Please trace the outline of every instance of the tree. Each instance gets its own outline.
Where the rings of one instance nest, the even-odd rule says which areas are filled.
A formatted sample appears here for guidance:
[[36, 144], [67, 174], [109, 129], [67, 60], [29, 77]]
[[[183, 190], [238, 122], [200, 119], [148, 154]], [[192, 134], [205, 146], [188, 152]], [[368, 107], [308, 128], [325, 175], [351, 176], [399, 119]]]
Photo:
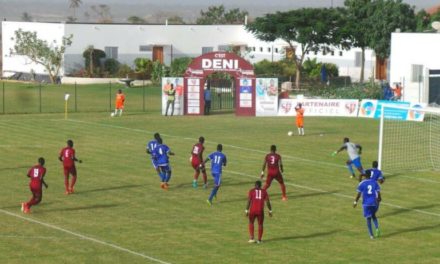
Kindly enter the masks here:
[[39, 39], [36, 32], [24, 31], [21, 29], [14, 31], [15, 37], [11, 40], [16, 40], [12, 49], [10, 49], [10, 55], [22, 55], [28, 57], [31, 61], [44, 67], [49, 76], [52, 83], [55, 83], [62, 65], [63, 57], [67, 47], [71, 45], [72, 41], [73, 35], [67, 37], [63, 35], [62, 41], [59, 45], [56, 40], [50, 43], [45, 40]]
[[33, 21], [33, 17], [28, 13], [27, 12], [23, 12], [21, 18], [22, 21], [29, 22]]
[[146, 20], [140, 17], [136, 16], [131, 16], [127, 18], [127, 21], [132, 24], [142, 24], [146, 23]]
[[416, 28], [417, 32], [435, 32], [436, 30], [432, 28], [431, 24], [435, 21], [440, 21], [440, 8], [434, 13], [430, 14], [428, 13], [424, 10], [423, 9], [419, 11], [416, 15], [417, 26]]
[[75, 22], [77, 20], [76, 15], [76, 9], [80, 7], [79, 6], [83, 3], [82, 2], [81, 0], [69, 0], [69, 8], [73, 10], [73, 14], [72, 18], [73, 18]]
[[91, 76], [93, 76], [97, 68], [99, 69], [101, 65], [101, 60], [105, 58], [106, 56], [105, 52], [101, 50], [97, 49], [95, 49], [93, 45], [91, 45], [87, 47], [87, 48], [83, 53], [83, 57], [85, 60], [85, 68], [88, 69], [90, 77]]
[[[340, 29], [341, 13], [340, 9], [336, 9], [318, 8], [314, 9], [310, 8], [304, 8], [285, 12], [279, 12], [272, 14], [268, 14], [263, 17], [256, 18], [255, 21], [246, 26], [247, 30], [253, 33], [259, 39], [265, 41], [273, 41], [277, 39], [281, 39], [287, 43], [289, 47], [288, 52], [294, 52], [291, 55], [287, 54], [287, 58], [291, 58], [296, 67], [296, 78], [295, 82], [297, 90], [300, 88], [301, 70], [306, 54], [311, 51], [317, 51], [321, 48], [326, 46], [340, 43], [339, 30]], [[299, 55], [295, 52], [297, 48], [302, 49]]]
[[370, 28], [370, 23], [372, 23], [370, 19], [373, 11], [371, 4], [372, 0], [346, 0], [344, 3], [347, 9], [346, 22], [343, 27], [345, 31], [349, 36], [350, 41], [352, 47], [357, 47], [361, 49], [361, 64], [360, 81], [362, 84], [364, 80], [365, 58], [365, 51], [368, 47], [369, 42], [371, 33], [368, 29]]
[[248, 11], [240, 11], [240, 9], [232, 9], [226, 12], [225, 8], [222, 4], [218, 6], [210, 6], [207, 11], [200, 10], [200, 17], [196, 21], [197, 24], [209, 25], [218, 24], [243, 24], [246, 16], [248, 15]]
[[109, 6], [105, 4], [101, 4], [97, 6], [96, 5], [92, 5], [91, 7], [92, 11], [98, 16], [97, 22], [100, 23], [111, 23], [112, 21], [112, 17]]
[[402, 32], [414, 32], [416, 29], [417, 21], [416, 21], [414, 8], [400, 0], [376, 0], [371, 3], [372, 7], [371, 16], [370, 15], [371, 22], [369, 25], [368, 31], [370, 32], [369, 37], [369, 47], [375, 51], [377, 57], [381, 59], [385, 59], [389, 57], [391, 44], [391, 33], [396, 31], [398, 29]]
[[180, 25], [186, 24], [182, 17], [177, 15], [174, 15], [168, 18], [168, 22], [169, 24]]

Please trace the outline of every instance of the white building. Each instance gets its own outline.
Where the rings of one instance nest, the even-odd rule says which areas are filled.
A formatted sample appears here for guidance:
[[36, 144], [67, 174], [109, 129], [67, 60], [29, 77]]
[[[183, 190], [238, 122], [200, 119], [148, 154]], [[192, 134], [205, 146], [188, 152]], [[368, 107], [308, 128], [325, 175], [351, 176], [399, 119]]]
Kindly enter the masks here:
[[440, 104], [440, 33], [393, 33], [391, 40], [390, 73], [390, 83], [392, 87], [394, 82], [401, 83], [403, 87], [403, 101], [409, 101], [427, 103], [435, 103]]
[[[148, 58], [154, 61], [158, 60], [168, 65], [174, 58], [183, 57], [195, 57], [207, 52], [223, 50], [239, 50], [252, 63], [266, 59], [270, 61], [276, 61], [284, 58], [287, 44], [280, 40], [272, 42], [264, 42], [259, 40], [246, 30], [244, 25], [145, 25], [123, 24], [91, 24], [22, 22], [2, 21], [3, 47], [3, 76], [11, 75], [17, 72], [44, 74], [44, 69], [40, 66], [30, 62], [26, 57], [9, 54], [14, 44], [13, 38], [15, 30], [33, 31], [37, 32], [38, 37], [56, 45], [61, 42], [63, 36], [73, 35], [72, 44], [66, 51], [64, 58], [64, 64], [61, 71], [61, 75], [67, 75], [84, 67], [83, 52], [90, 46], [105, 51], [107, 58], [114, 58], [120, 62], [133, 66], [134, 59], [140, 57]], [[349, 51], [338, 50], [330, 51], [323, 51], [307, 54], [308, 58], [317, 58], [318, 62], [334, 63], [339, 66], [339, 72], [341, 76], [349, 76], [355, 81], [359, 79], [360, 73], [360, 50], [353, 49]], [[374, 71], [375, 59], [370, 51], [366, 51], [365, 78], [370, 78]]]

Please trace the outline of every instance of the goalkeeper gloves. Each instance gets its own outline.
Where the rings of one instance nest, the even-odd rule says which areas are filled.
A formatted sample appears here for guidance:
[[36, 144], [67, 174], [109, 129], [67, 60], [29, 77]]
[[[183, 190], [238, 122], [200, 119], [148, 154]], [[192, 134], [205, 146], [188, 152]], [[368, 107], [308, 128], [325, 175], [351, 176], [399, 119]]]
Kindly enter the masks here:
[[331, 153], [331, 156], [335, 156], [337, 153], [337, 151], [335, 151]]

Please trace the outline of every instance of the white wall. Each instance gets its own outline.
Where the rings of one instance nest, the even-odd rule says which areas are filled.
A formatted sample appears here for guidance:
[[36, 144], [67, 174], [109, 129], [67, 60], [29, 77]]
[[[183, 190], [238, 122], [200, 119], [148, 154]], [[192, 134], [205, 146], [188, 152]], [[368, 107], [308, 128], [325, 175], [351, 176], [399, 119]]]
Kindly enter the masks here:
[[14, 32], [20, 28], [24, 31], [28, 31], [37, 32], [38, 38], [45, 40], [49, 43], [53, 43], [54, 46], [58, 45], [62, 42], [62, 38], [64, 35], [64, 24], [51, 23], [16, 22], [2, 21], [2, 34], [3, 42], [2, 40], [3, 60], [3, 72], [7, 73], [16, 72], [29, 72], [33, 71], [40, 74], [48, 74], [41, 65], [32, 62], [24, 56], [14, 55], [9, 55], [14, 43], [15, 42], [10, 39], [15, 37]]
[[[410, 101], [428, 103], [429, 88], [426, 80], [429, 78], [425, 72], [429, 69], [440, 69], [440, 33], [392, 33], [391, 43], [390, 70], [390, 82], [391, 86], [395, 82], [401, 82], [404, 87], [403, 92], [403, 99], [406, 101]], [[424, 79], [421, 83], [411, 81], [411, 65], [415, 65], [413, 64], [423, 65]]]
[[[133, 66], [134, 59], [138, 57], [152, 58], [152, 51], [139, 51], [140, 45], [164, 46], [164, 61], [168, 66], [173, 58], [184, 57], [194, 57], [202, 55], [202, 47], [212, 47], [214, 51], [218, 51], [220, 46], [241, 46], [242, 54], [246, 54], [246, 58], [253, 63], [266, 59], [270, 61], [277, 61], [285, 57], [284, 48], [288, 46], [284, 41], [265, 42], [257, 39], [241, 25], [143, 25], [121, 24], [70, 24], [11, 22], [3, 22], [4, 42], [4, 51], [8, 51], [13, 42], [9, 40], [16, 29], [20, 28], [24, 30], [37, 31], [39, 37], [50, 40], [55, 39], [61, 42], [62, 36], [73, 34], [72, 45], [66, 49], [64, 67], [64, 72], [68, 74], [84, 67], [83, 53], [91, 44], [97, 49], [105, 50], [105, 47], [118, 47], [118, 61]], [[316, 58], [318, 62], [334, 63], [339, 66], [340, 75], [349, 76], [354, 80], [358, 80], [360, 75], [360, 68], [355, 65], [355, 53], [361, 50], [355, 49], [348, 51], [342, 51], [343, 56], [339, 56], [339, 50], [335, 49], [334, 54], [328, 53], [324, 55], [322, 52], [308, 54], [307, 57]], [[44, 73], [41, 68], [34, 65], [25, 65], [24, 58], [6, 57], [4, 63], [4, 71], [10, 71], [29, 72], [31, 68], [37, 73]], [[374, 58], [371, 55], [371, 51], [367, 51], [366, 56], [365, 75], [366, 79], [370, 77]], [[249, 53], [245, 52], [245, 46], [256, 50]], [[300, 46], [296, 52], [300, 55]]]

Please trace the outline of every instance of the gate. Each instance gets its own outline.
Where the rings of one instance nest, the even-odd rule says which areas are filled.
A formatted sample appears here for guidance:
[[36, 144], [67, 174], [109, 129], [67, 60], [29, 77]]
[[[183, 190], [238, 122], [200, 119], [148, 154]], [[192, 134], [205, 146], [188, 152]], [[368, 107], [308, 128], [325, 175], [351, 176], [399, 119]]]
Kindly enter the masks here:
[[210, 85], [211, 91], [211, 111], [216, 112], [235, 112], [235, 102], [234, 98], [235, 92], [235, 83], [233, 79], [229, 78], [230, 79], [224, 78], [214, 78], [207, 81], [207, 85]]

